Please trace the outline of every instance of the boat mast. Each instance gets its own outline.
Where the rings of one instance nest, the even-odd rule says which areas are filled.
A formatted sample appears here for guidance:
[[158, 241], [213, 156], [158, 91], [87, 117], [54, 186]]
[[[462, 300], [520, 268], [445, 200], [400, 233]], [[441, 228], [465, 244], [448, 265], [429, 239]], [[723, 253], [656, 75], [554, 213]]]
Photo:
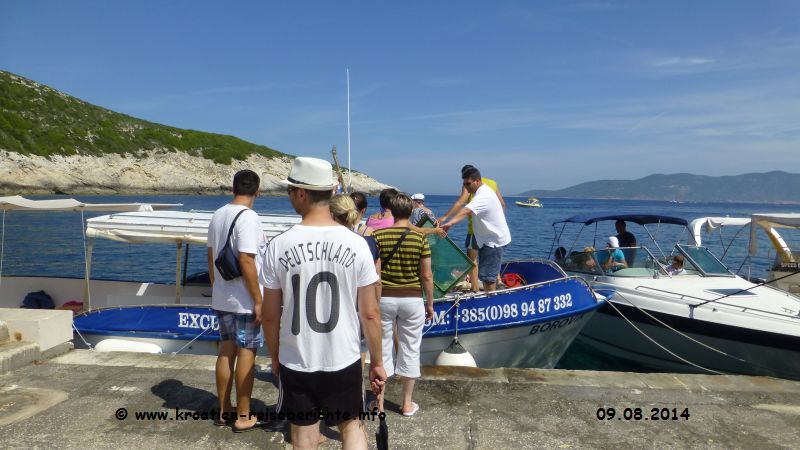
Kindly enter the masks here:
[[347, 136], [348, 176], [347, 185], [348, 189], [346, 191], [350, 192], [352, 188], [351, 165], [351, 161], [350, 157], [351, 153], [351, 140], [350, 117], [350, 84], [349, 69], [350, 68], [346, 69], [347, 87]]

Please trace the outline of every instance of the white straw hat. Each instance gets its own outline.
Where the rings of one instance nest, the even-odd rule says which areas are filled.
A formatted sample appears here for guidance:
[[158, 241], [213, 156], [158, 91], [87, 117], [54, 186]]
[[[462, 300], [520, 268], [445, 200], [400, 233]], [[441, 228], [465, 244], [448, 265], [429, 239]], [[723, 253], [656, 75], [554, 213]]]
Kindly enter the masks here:
[[282, 184], [299, 188], [318, 191], [331, 190], [336, 187], [337, 181], [333, 174], [333, 169], [331, 164], [327, 161], [321, 159], [310, 157], [296, 157], [293, 162], [289, 173], [287, 179], [281, 181]]

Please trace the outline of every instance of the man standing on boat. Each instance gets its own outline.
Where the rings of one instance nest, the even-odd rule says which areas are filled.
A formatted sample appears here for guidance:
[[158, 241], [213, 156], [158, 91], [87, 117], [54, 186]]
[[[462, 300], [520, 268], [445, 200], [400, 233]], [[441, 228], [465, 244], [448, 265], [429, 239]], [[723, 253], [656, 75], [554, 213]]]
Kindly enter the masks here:
[[615, 225], [617, 233], [616, 237], [628, 264], [632, 265], [635, 259], [636, 253], [636, 248], [637, 242], [635, 236], [630, 232], [626, 230], [626, 222], [623, 220], [616, 220]]
[[[479, 276], [478, 273], [478, 245], [473, 230], [473, 219], [471, 215], [468, 218], [468, 230], [465, 243], [465, 247], [467, 255], [475, 265], [469, 275], [471, 283], [471, 288], [473, 292], [478, 292], [479, 288], [477, 280]], [[438, 219], [438, 223], [444, 223], [447, 218], [452, 216], [458, 212], [468, 203], [472, 200], [473, 194], [468, 191], [466, 187], [462, 185], [461, 194], [452, 207]], [[482, 177], [481, 182], [491, 188], [495, 192], [504, 212], [506, 207], [504, 199], [494, 179]], [[471, 165], [464, 165], [461, 170], [462, 178], [465, 172], [475, 167]]]
[[[251, 170], [240, 170], [233, 178], [233, 200], [215, 212], [209, 224], [207, 247], [209, 274], [212, 287], [212, 306], [219, 320], [221, 342], [216, 365], [216, 383], [221, 417], [215, 419], [216, 426], [231, 423], [234, 431], [239, 432], [256, 427], [257, 418], [250, 415], [250, 401], [254, 377], [254, 365], [257, 349], [263, 346], [263, 335], [261, 331], [261, 315], [262, 293], [257, 279], [262, 258], [255, 256], [266, 251], [266, 243], [258, 215], [252, 209], [260, 188], [260, 177]], [[229, 280], [225, 280], [213, 263], [227, 242], [238, 258], [240, 276]], [[232, 383], [235, 378], [236, 388], [236, 421], [231, 420], [233, 415], [231, 396]]]
[[505, 217], [502, 205], [496, 193], [487, 185], [483, 183], [480, 172], [477, 168], [472, 167], [462, 171], [462, 179], [464, 188], [472, 195], [472, 200], [441, 227], [447, 232], [455, 224], [467, 217], [473, 217], [473, 231], [478, 247], [478, 279], [483, 282], [486, 292], [495, 291], [504, 249], [511, 241], [511, 235]]
[[381, 347], [381, 317], [376, 295], [376, 284], [379, 280], [367, 242], [361, 236], [333, 221], [329, 205], [336, 183], [330, 162], [315, 158], [299, 157], [293, 161], [289, 175], [284, 182], [292, 207], [303, 217], [301, 222], [272, 240], [267, 250], [262, 279], [264, 285], [263, 326], [272, 362], [272, 370], [279, 380], [279, 409], [291, 423], [292, 444], [296, 448], [316, 448], [319, 443], [319, 421], [323, 418], [328, 426], [338, 425], [344, 448], [367, 448], [366, 432], [359, 416], [364, 407], [360, 345], [361, 324], [370, 353], [370, 380], [374, 392], [380, 392], [386, 380]]

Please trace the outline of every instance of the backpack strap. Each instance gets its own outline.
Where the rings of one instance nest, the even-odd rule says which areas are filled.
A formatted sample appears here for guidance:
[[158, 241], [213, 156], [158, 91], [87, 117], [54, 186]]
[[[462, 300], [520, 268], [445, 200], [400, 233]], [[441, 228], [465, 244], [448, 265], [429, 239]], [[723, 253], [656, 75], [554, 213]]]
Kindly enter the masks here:
[[226, 240], [226, 244], [224, 245], [228, 246], [230, 243], [230, 239], [235, 226], [235, 224], [239, 217], [242, 213], [249, 209], [250, 208], [244, 208], [236, 215], [229, 229], [229, 231]]

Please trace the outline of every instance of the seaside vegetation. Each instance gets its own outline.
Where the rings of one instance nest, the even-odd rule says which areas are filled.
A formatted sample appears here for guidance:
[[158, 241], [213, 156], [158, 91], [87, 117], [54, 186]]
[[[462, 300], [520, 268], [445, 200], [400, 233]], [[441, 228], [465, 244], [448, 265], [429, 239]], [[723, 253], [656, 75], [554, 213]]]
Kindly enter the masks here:
[[5, 71], [0, 71], [0, 149], [22, 154], [45, 156], [82, 154], [98, 156], [111, 153], [138, 155], [148, 151], [168, 152], [183, 152], [207, 158], [215, 162], [228, 165], [234, 160], [243, 160], [254, 153], [268, 157], [292, 157], [268, 147], [247, 142], [236, 137], [166, 126], [139, 119], [96, 106], [25, 78]]

